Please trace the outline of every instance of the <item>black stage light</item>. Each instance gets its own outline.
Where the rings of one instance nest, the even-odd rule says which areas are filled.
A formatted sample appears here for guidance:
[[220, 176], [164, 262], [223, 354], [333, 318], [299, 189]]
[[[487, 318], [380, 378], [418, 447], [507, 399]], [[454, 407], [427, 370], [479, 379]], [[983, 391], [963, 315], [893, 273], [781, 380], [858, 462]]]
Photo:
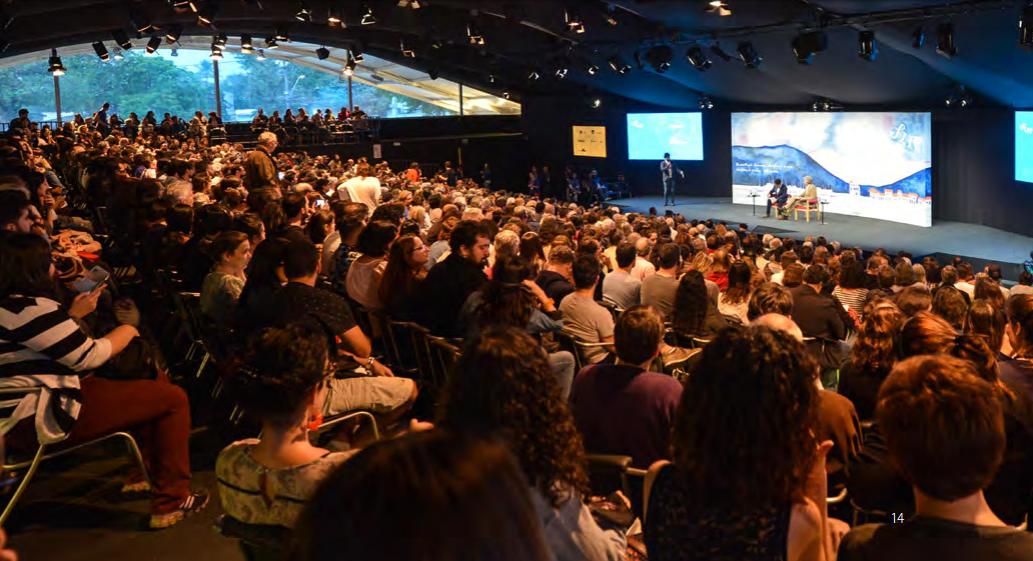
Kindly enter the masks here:
[[476, 21], [472, 20], [468, 24], [467, 29], [467, 33], [470, 45], [484, 45], [485, 41], [484, 37]]
[[306, 3], [302, 1], [303, 2], [299, 2], [298, 8], [295, 14], [296, 19], [300, 21], [306, 22], [311, 21], [312, 13], [309, 9]]
[[220, 47], [225, 47], [228, 43], [228, 37], [225, 33], [221, 33], [216, 37], [214, 42], [220, 45]]
[[180, 38], [182, 34], [183, 30], [183, 25], [177, 24], [172, 26], [167, 34], [165, 39], [167, 44], [173, 44], [177, 42]]
[[700, 46], [696, 45], [689, 49], [686, 56], [697, 70], [702, 72], [708, 70], [712, 65], [712, 63], [707, 56], [704, 50]]
[[[644, 56], [645, 62], [649, 64], [657, 73], [665, 73], [671, 66], [674, 56], [673, 50], [668, 45], [661, 45], [652, 48], [647, 51]], [[636, 52], [636, 64], [640, 69], [644, 67], [641, 63], [642, 60]]]
[[586, 70], [586, 74], [591, 77], [593, 77], [598, 73], [599, 69], [597, 65], [593, 63], [594, 64], [590, 64]]
[[154, 54], [158, 49], [161, 45], [162, 39], [160, 36], [152, 36], [148, 42], [146, 48], [146, 52], [150, 54]]
[[561, 80], [566, 78], [566, 77], [569, 72], [569, 68], [565, 65], [560, 65], [562, 66], [557, 67], [554, 73], [554, 75], [556, 78]]
[[215, 19], [218, 11], [218, 6], [210, 0], [205, 6], [198, 11], [198, 24], [204, 26], [210, 26]]
[[401, 38], [400, 43], [400, 50], [403, 55], [403, 57], [408, 58], [415, 58], [416, 54], [414, 50], [407, 46], [405, 40]]
[[624, 75], [631, 71], [631, 66], [618, 55], [616, 55], [607, 60], [610, 67], [617, 73], [621, 75]]
[[97, 55], [101, 60], [106, 62], [110, 60], [110, 56], [108, 51], [106, 47], [103, 42], [95, 42], [92, 46]]
[[877, 48], [875, 40], [875, 32], [870, 30], [866, 30], [859, 32], [859, 57], [870, 62], [875, 60], [877, 56]]
[[828, 46], [828, 39], [826, 34], [821, 31], [813, 31], [800, 34], [792, 40], [792, 47], [798, 63], [806, 65], [812, 63], [814, 54], [825, 51]]
[[266, 47], [266, 49], [277, 49], [278, 47], [275, 37], [270, 37], [265, 39]]
[[289, 35], [289, 30], [285, 27], [277, 27], [275, 35], [275, 41], [291, 42]]
[[762, 61], [762, 59], [750, 41], [743, 41], [738, 44], [737, 51], [742, 60], [748, 68], [754, 69], [758, 68]]
[[361, 25], [373, 25], [376, 23], [376, 19], [371, 8], [367, 5], [365, 5], [365, 12], [361, 19]]
[[251, 34], [241, 34], [241, 52], [246, 54], [250, 54], [254, 51], [253, 44], [253, 39]]
[[937, 45], [936, 52], [948, 58], [952, 58], [960, 52], [954, 40], [954, 24], [946, 23], [937, 27]]
[[582, 35], [586, 30], [583, 21], [577, 13], [577, 12], [570, 8], [565, 9], [565, 23], [568, 30]]
[[144, 34], [151, 30], [153, 27], [150, 20], [145, 13], [139, 10], [133, 9], [129, 11], [129, 17], [134, 26], [139, 34]]
[[1020, 36], [1018, 42], [1019, 46], [1028, 50], [1033, 50], [1033, 4], [1027, 4], [1022, 11], [1019, 23]]
[[116, 43], [124, 50], [129, 50], [133, 48], [133, 44], [123, 29], [117, 29], [112, 32], [112, 36]]
[[52, 49], [52, 54], [48, 62], [48, 72], [55, 76], [61, 76], [68, 72], [57, 53], [57, 49]]
[[211, 46], [211, 53], [210, 58], [216, 60], [222, 60], [224, 57], [221, 49], [218, 45], [213, 43]]
[[912, 39], [913, 37], [912, 46], [915, 49], [920, 49], [923, 47], [925, 39], [925, 34], [923, 26], [918, 26], [912, 33]]
[[324, 47], [321, 47], [315, 51], [317, 55], [318, 60], [326, 60], [330, 55], [330, 50]]

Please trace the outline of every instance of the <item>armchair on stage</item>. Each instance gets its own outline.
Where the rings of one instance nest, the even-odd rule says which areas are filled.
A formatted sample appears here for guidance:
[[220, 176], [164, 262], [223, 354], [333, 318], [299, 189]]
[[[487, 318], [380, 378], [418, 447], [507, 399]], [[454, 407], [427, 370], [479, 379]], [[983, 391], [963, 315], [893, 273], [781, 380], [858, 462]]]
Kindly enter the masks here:
[[796, 201], [795, 205], [792, 209], [794, 216], [794, 220], [798, 220], [798, 215], [801, 211], [805, 213], [806, 222], [809, 222], [811, 212], [818, 213], [819, 220], [821, 217], [821, 211], [819, 205], [819, 199], [815, 198], [805, 200], [801, 199]]

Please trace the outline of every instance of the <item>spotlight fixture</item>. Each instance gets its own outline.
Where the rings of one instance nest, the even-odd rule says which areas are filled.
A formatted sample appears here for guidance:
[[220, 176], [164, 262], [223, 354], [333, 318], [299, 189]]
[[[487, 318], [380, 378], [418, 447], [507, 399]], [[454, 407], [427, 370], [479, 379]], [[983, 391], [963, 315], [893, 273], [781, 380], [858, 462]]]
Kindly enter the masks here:
[[60, 58], [57, 53], [57, 49], [52, 49], [52, 53], [48, 63], [48, 72], [56, 77], [65, 75], [67, 71]]
[[266, 47], [266, 49], [277, 49], [278, 45], [275, 38], [274, 37], [270, 37], [265, 39]]
[[103, 42], [97, 42], [92, 44], [92, 46], [97, 55], [102, 61], [106, 62], [110, 60], [110, 56], [108, 51], [106, 47]]
[[925, 34], [923, 26], [918, 26], [912, 33], [912, 47], [915, 49], [920, 49], [923, 47], [925, 39]]
[[476, 21], [472, 20], [467, 24], [467, 32], [470, 44], [475, 45], [485, 45], [485, 39]]
[[277, 27], [275, 35], [275, 41], [291, 42], [288, 29], [285, 27]]
[[177, 24], [172, 26], [167, 34], [165, 39], [166, 43], [171, 44], [177, 43], [182, 34], [183, 30], [183, 25]]
[[579, 34], [583, 34], [586, 30], [583, 21], [577, 13], [569, 7], [565, 9], [565, 23], [568, 30], [569, 31]]
[[120, 47], [115, 47], [113, 51], [113, 56], [114, 60], [118, 61], [124, 59], [124, 56]]
[[754, 69], [758, 68], [762, 61], [762, 59], [750, 41], [741, 41], [737, 47], [737, 51], [747, 68]]
[[306, 3], [303, 1], [299, 2], [298, 9], [294, 16], [300, 21], [306, 22], [311, 21], [312, 13], [309, 9]]
[[215, 37], [214, 42], [224, 48], [228, 43], [228, 38], [226, 34], [222, 33]]
[[710, 0], [706, 9], [707, 13], [717, 14], [719, 16], [724, 17], [731, 16], [732, 12], [729, 8], [727, 2], [716, 0]]
[[509, 93], [508, 89], [504, 89], [502, 93], [502, 97], [506, 100], [510, 100], [511, 96], [510, 91]]
[[344, 21], [341, 9], [337, 1], [333, 0], [330, 7], [328, 8], [327, 23], [331, 26], [340, 26], [344, 27]]
[[315, 51], [317, 56], [318, 60], [326, 60], [330, 55], [330, 50], [322, 46]]
[[936, 52], [948, 58], [952, 58], [958, 54], [959, 50], [954, 40], [954, 24], [946, 23], [938, 26], [937, 31], [937, 45]]
[[146, 48], [146, 52], [150, 54], [154, 54], [160, 46], [162, 42], [161, 36], [152, 36], [148, 42]]
[[260, 49], [258, 50], [257, 59], [259, 61], [263, 61], [267, 60], [265, 55], [264, 50]]
[[192, 2], [188, 0], [171, 0], [170, 2], [172, 5], [173, 9], [178, 10], [184, 10], [192, 6]]
[[822, 99], [813, 103], [812, 108], [813, 112], [825, 112], [842, 111], [843, 107], [832, 100], [826, 99]]
[[[644, 58], [647, 63], [658, 73], [663, 74], [670, 68], [674, 57], [674, 53], [670, 46], [664, 45], [651, 48], [647, 51]], [[636, 63], [641, 69], [644, 65], [639, 62], [641, 62], [641, 58], [637, 58]]]
[[553, 75], [560, 80], [565, 79], [569, 72], [569, 68], [564, 65], [557, 68]]
[[112, 36], [116, 43], [124, 50], [129, 50], [133, 48], [133, 44], [123, 29], [117, 29], [112, 32]]
[[139, 34], [147, 33], [153, 29], [150, 19], [146, 15], [146, 14], [138, 10], [133, 9], [129, 11], [129, 18], [135, 28]]
[[198, 24], [204, 26], [210, 26], [215, 19], [218, 11], [217, 5], [212, 2], [207, 2], [205, 6], [198, 11]]
[[400, 43], [400, 50], [403, 55], [403, 57], [408, 58], [415, 58], [417, 53], [407, 46], [405, 40], [401, 38]]
[[439, 77], [439, 73], [437, 69], [433, 68], [427, 71], [427, 73], [429, 78], [433, 81], [433, 80], [437, 80]]
[[217, 50], [221, 53], [224, 49], [223, 46], [222, 46], [215, 42], [214, 41], [211, 45], [212, 50]]
[[702, 96], [699, 100], [698, 105], [701, 110], [709, 110], [713, 109], [714, 105], [711, 99], [707, 96]]
[[347, 76], [352, 76], [357, 66], [357, 61], [349, 55], [349, 56], [344, 69], [343, 68], [343, 73]]
[[489, 74], [488, 79], [489, 83], [493, 84], [497, 83], [499, 79], [497, 75], [493, 73]]
[[376, 23], [376, 19], [371, 8], [367, 5], [364, 5], [365, 13], [361, 19], [361, 25], [373, 25]]
[[961, 84], [957, 84], [953, 92], [949, 95], [945, 101], [945, 105], [949, 108], [964, 108], [972, 105], [973, 99], [967, 91], [965, 86]]
[[859, 57], [870, 62], [874, 61], [877, 56], [877, 47], [875, 41], [875, 32], [870, 30], [866, 30], [859, 32], [859, 49], [858, 53]]
[[618, 55], [616, 55], [607, 60], [608, 65], [617, 73], [621, 75], [624, 75], [631, 71], [631, 66]]
[[798, 63], [804, 65], [809, 65], [813, 60], [813, 55], [825, 51], [828, 46], [828, 37], [824, 32], [820, 31], [803, 32], [793, 39], [792, 43], [792, 47]]
[[350, 53], [356, 63], [360, 63], [364, 62], [364, 57], [362, 53], [362, 47], [360, 47], [360, 44], [356, 44], [350, 49]]
[[212, 44], [211, 49], [211, 53], [210, 58], [216, 60], [220, 60], [224, 58], [222, 51], [217, 44]]
[[251, 34], [241, 34], [241, 53], [246, 54], [252, 54], [254, 51], [253, 43], [253, 39]]
[[726, 62], [732, 61], [733, 56], [723, 49], [719, 43], [715, 43], [710, 49], [712, 53], [720, 58]]
[[599, 98], [594, 98], [591, 102], [590, 104], [591, 108], [596, 109], [600, 108], [602, 104], [602, 100]]
[[535, 82], [539, 80], [540, 79], [540, 75], [538, 71], [536, 70], [531, 70], [528, 74], [526, 79], [530, 82]]
[[1019, 46], [1027, 50], [1033, 50], [1033, 4], [1027, 4], [1022, 11], [1019, 23], [1020, 36], [1018, 42]]
[[586, 70], [586, 74], [590, 77], [594, 77], [598, 72], [599, 71], [599, 67], [593, 63], [594, 64], [590, 64]]
[[698, 71], [703, 72], [709, 69], [712, 65], [712, 63], [707, 56], [704, 50], [699, 46], [697, 45], [690, 48], [687, 53], [687, 58]]
[[612, 26], [617, 26], [619, 23], [616, 17], [616, 6], [612, 4], [608, 4], [606, 11], [603, 16], [605, 22]]

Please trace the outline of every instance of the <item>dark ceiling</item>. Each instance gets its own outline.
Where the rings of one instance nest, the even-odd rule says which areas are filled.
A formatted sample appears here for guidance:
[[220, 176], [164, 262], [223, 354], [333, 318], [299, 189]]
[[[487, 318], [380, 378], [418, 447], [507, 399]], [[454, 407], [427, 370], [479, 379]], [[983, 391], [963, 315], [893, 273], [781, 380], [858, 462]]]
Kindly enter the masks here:
[[[120, 28], [137, 36], [130, 12], [138, 13], [162, 35], [176, 22], [185, 25], [184, 36], [253, 33], [257, 41], [286, 25], [293, 40], [340, 47], [356, 45], [374, 55], [498, 93], [505, 87], [517, 98], [536, 92], [590, 94], [594, 88], [663, 106], [692, 107], [702, 95], [738, 104], [806, 106], [823, 97], [845, 106], [925, 106], [942, 101], [961, 83], [974, 93], [977, 103], [1033, 108], [1033, 54], [1016, 46], [1022, 0], [995, 0], [936, 3], [924, 0], [725, 0], [733, 15], [723, 17], [708, 11], [709, 0], [497, 0], [417, 0], [421, 8], [401, 7], [399, 0], [306, 0], [312, 21], [297, 20], [298, 0], [194, 0], [195, 7], [218, 6], [213, 26], [201, 26], [191, 8], [176, 9], [174, 0], [6, 0], [1, 7], [13, 19], [0, 38], [10, 44], [4, 56], [102, 40], [111, 45], [111, 31]], [[816, 55], [811, 65], [799, 65], [790, 46], [798, 32], [821, 27], [829, 40], [828, 50]], [[751, 41], [763, 60], [758, 69], [748, 69], [737, 57], [727, 62], [710, 53], [715, 42], [732, 54], [741, 41]], [[960, 53], [951, 59], [936, 53], [937, 25], [951, 22]], [[670, 68], [660, 74], [646, 62], [650, 48], [668, 44], [674, 52]], [[872, 63], [858, 57], [858, 32], [866, 28], [875, 31], [878, 55]], [[702, 46], [713, 63], [708, 72], [697, 71], [684, 55], [693, 44]], [[338, 4], [342, 9], [346, 28], [327, 26], [328, 11]], [[470, 22], [480, 29], [486, 44], [476, 47], [467, 39]], [[565, 11], [584, 23], [585, 33], [570, 32], [565, 23]], [[622, 76], [612, 70], [607, 61], [617, 56], [632, 68]], [[920, 24], [926, 32], [923, 49], [912, 48], [912, 33]], [[416, 59], [404, 59], [398, 47], [401, 40], [416, 51]], [[376, 24], [360, 25], [367, 6], [373, 11]], [[559, 67], [569, 68], [569, 74], [561, 81], [554, 74]], [[584, 71], [593, 64], [601, 69], [592, 78]], [[542, 77], [533, 83], [526, 78], [535, 69]]]

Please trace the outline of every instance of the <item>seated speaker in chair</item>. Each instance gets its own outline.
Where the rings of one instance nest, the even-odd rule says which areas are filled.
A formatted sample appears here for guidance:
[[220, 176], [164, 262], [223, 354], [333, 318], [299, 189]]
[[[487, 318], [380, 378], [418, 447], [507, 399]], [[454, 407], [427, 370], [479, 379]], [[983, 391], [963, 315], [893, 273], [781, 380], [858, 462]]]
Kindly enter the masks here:
[[817, 189], [811, 176], [805, 176], [804, 179], [805, 184], [803, 193], [799, 196], [791, 197], [781, 211], [784, 217], [788, 218], [794, 208], [800, 203], [804, 203], [818, 198]]
[[771, 209], [773, 205], [785, 208], [788, 197], [787, 189], [780, 179], [775, 179], [773, 187], [768, 194], [766, 213], [764, 218], [769, 218], [771, 215]]

